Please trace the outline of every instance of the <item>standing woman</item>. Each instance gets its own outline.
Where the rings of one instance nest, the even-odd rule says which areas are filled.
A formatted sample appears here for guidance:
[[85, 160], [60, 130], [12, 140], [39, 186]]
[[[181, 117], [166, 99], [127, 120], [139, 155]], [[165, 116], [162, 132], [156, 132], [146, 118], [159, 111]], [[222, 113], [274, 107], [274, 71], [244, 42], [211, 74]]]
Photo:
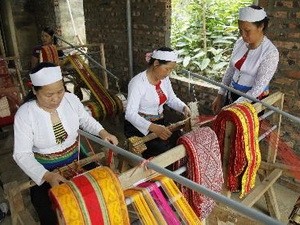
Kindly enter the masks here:
[[57, 51], [57, 38], [56, 38], [54, 30], [49, 27], [45, 27], [41, 32], [41, 38], [42, 44], [34, 47], [32, 54], [31, 61], [31, 69], [32, 69], [38, 65], [38, 63], [45, 62], [50, 62], [59, 65], [59, 57], [62, 57], [64, 54], [62, 50]]
[[30, 76], [33, 86], [32, 90], [25, 99], [15, 116], [14, 127], [14, 148], [13, 157], [18, 165], [37, 185], [30, 189], [31, 199], [40, 219], [41, 225], [53, 225], [57, 224], [56, 214], [52, 210], [50, 201], [48, 197], [48, 190], [52, 187], [67, 180], [58, 173], [50, 172], [55, 169], [66, 165], [77, 159], [79, 152], [77, 140], [79, 128], [98, 136], [116, 145], [118, 141], [116, 137], [108, 132], [85, 110], [83, 105], [78, 98], [74, 94], [65, 92], [65, 90], [60, 67], [50, 63], [41, 63], [31, 72]]
[[[255, 98], [261, 99], [269, 95], [269, 83], [273, 76], [277, 68], [279, 59], [279, 53], [277, 49], [274, 45], [265, 35], [268, 25], [269, 20], [266, 13], [263, 8], [254, 5], [253, 5], [239, 9], [239, 16], [238, 25], [241, 36], [236, 42], [234, 46], [233, 51], [229, 65], [222, 79], [222, 84], [229, 86], [246, 94]], [[246, 101], [246, 98], [245, 98], [224, 89], [225, 88], [220, 88], [218, 95], [212, 104], [212, 111], [216, 114], [220, 111], [224, 104], [227, 105], [236, 102]]]
[[177, 53], [171, 49], [166, 47], [162, 47], [154, 51], [148, 59], [148, 68], [134, 77], [130, 82], [128, 88], [128, 100], [125, 115], [125, 122], [124, 126], [125, 130], [125, 136], [128, 138], [134, 136], [142, 137], [151, 132], [155, 133], [159, 138], [153, 140], [146, 143], [147, 150], [142, 153], [143, 158], [147, 158], [158, 155], [166, 151], [175, 146], [178, 136], [176, 133], [172, 133], [165, 125], [164, 112], [164, 104], [181, 113], [182, 113], [186, 116], [190, 116], [191, 112], [187, 105], [176, 96], [170, 83], [169, 74], [176, 68]]

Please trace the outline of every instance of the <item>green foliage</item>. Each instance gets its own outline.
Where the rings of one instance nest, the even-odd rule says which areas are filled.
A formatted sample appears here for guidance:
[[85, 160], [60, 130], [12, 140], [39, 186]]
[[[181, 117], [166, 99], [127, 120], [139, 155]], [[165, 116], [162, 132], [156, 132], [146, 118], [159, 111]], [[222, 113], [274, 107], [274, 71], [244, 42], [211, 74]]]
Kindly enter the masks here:
[[172, 18], [171, 39], [172, 47], [178, 51], [183, 62], [178, 65], [184, 68], [199, 74], [205, 75], [219, 81], [228, 64], [233, 46], [234, 43], [238, 37], [238, 30], [237, 26], [238, 10], [241, 6], [251, 5], [253, 0], [172, 0]]

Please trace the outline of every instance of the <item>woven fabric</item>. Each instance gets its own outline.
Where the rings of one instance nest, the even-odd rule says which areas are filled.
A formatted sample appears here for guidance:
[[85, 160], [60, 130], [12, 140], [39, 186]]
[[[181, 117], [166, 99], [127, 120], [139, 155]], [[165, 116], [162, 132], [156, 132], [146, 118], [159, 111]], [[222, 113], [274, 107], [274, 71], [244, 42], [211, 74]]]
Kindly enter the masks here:
[[72, 162], [78, 158], [78, 143], [76, 142], [70, 146], [62, 151], [55, 153], [50, 154], [46, 154], [34, 153], [34, 156], [37, 161], [43, 165], [46, 169], [51, 170], [58, 168], [68, 164]]
[[179, 220], [176, 215], [172, 209], [169, 205], [168, 202], [165, 197], [160, 190], [156, 182], [145, 182], [138, 185], [140, 187], [146, 188], [148, 190], [156, 204], [164, 218], [167, 223], [168, 224], [175, 225], [179, 225], [181, 224]]
[[[187, 156], [185, 160], [187, 160], [187, 175], [189, 179], [207, 188], [216, 192], [220, 192], [222, 189], [222, 185], [224, 181], [222, 169], [221, 156], [217, 137], [215, 133], [211, 128], [207, 127], [198, 127], [192, 131], [182, 136], [178, 140], [178, 144], [183, 144], [185, 147]], [[214, 206], [214, 201], [206, 196], [196, 192], [181, 185], [181, 190], [195, 212], [201, 219], [205, 219], [209, 214], [212, 210]], [[184, 162], [182, 159], [177, 166], [180, 167]]]
[[85, 83], [91, 91], [93, 95], [96, 99], [98, 103], [102, 106], [104, 110], [103, 111], [104, 116], [103, 117], [105, 119], [106, 115], [110, 116], [114, 115], [117, 111], [117, 106], [115, 102], [108, 92], [104, 87], [99, 81], [95, 75], [88, 67], [78, 55], [74, 54], [75, 55], [69, 55], [68, 58], [71, 63], [79, 74], [81, 78]]
[[169, 178], [163, 176], [159, 176], [152, 179], [152, 180], [160, 182], [163, 189], [169, 200], [182, 220], [183, 225], [184, 224], [195, 225], [202, 225], [202, 223], [187, 201], [174, 182], [174, 181]]
[[132, 201], [133, 206], [135, 210], [136, 211], [140, 221], [145, 225], [159, 225], [152, 211], [143, 195], [143, 193], [132, 189], [128, 189], [124, 191], [124, 194], [126, 198], [130, 198]]
[[248, 193], [253, 186], [254, 188], [255, 182], [256, 174], [260, 164], [261, 158], [258, 142], [259, 121], [258, 120], [257, 114], [253, 106], [249, 103], [239, 103], [241, 104], [236, 104], [221, 111], [218, 115], [214, 122], [213, 128], [217, 134], [219, 141], [221, 151], [223, 156], [226, 125], [227, 121], [230, 121], [234, 126], [229, 148], [228, 176], [227, 185], [229, 190], [235, 192], [241, 190], [241, 197]]
[[57, 209], [65, 224], [72, 225], [78, 224], [87, 225], [97, 225], [101, 224], [108, 225], [121, 225], [119, 224], [130, 225], [129, 218], [122, 189], [118, 180], [114, 173], [108, 167], [99, 167], [73, 178], [70, 182], [64, 183], [58, 186], [51, 188], [49, 193], [55, 209]]
[[59, 58], [56, 46], [52, 44], [53, 45], [46, 45], [41, 47], [40, 56], [40, 62], [50, 62], [56, 65], [59, 65]]

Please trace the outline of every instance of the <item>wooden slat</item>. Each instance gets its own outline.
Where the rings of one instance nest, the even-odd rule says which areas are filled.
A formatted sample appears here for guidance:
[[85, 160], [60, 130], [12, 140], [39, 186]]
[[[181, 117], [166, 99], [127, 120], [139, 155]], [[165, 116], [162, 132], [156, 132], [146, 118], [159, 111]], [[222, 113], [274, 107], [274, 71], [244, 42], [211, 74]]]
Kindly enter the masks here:
[[248, 194], [246, 198], [242, 201], [242, 203], [250, 207], [254, 205], [261, 197], [276, 181], [281, 175], [282, 174], [282, 170], [278, 169], [275, 169], [271, 174], [262, 181], [262, 183], [253, 189], [250, 194]]
[[[280, 92], [275, 92], [277, 93], [274, 93], [262, 100], [265, 104], [266, 103], [270, 105], [272, 105], [276, 102], [283, 98], [284, 94]], [[254, 106], [254, 107], [258, 113], [265, 109], [265, 107], [260, 103], [256, 103], [252, 105]]]
[[[152, 178], [152, 177], [157, 175], [156, 171], [150, 170], [146, 170], [142, 167], [135, 167], [123, 173], [119, 176], [119, 179], [124, 190], [130, 188], [135, 183], [139, 181], [147, 179], [147, 180]], [[185, 157], [186, 153], [185, 149], [183, 145], [178, 145], [170, 150], [152, 159], [151, 162], [159, 166], [164, 167], [168, 166], [182, 158]]]

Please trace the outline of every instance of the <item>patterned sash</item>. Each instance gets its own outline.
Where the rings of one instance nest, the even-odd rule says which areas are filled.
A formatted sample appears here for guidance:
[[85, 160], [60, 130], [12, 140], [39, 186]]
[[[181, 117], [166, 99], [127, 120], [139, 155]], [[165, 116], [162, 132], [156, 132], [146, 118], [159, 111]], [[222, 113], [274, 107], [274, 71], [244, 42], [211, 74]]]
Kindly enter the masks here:
[[[188, 133], [178, 139], [178, 143], [185, 146], [187, 156], [185, 160], [187, 160], [187, 178], [207, 188], [216, 192], [220, 192], [222, 189], [222, 185], [224, 182], [222, 169], [221, 156], [218, 142], [217, 137], [215, 133], [211, 128], [207, 127], [200, 127]], [[213, 209], [215, 203], [214, 203], [213, 199], [206, 197], [208, 196], [203, 195], [181, 185], [181, 190], [185, 197], [188, 201], [195, 212], [201, 219], [205, 219]], [[185, 163], [182, 159], [177, 166], [178, 168]]]
[[53, 170], [60, 167], [64, 166], [71, 163], [78, 158], [78, 143], [77, 140], [74, 144], [67, 148], [62, 151], [56, 153], [46, 154], [34, 153], [34, 156], [38, 162], [42, 164], [47, 170]]
[[108, 167], [99, 167], [73, 178], [70, 182], [64, 183], [58, 186], [51, 188], [49, 194], [54, 206], [59, 212], [65, 224], [72, 225], [97, 225], [101, 224], [108, 225], [130, 225], [129, 218], [122, 189], [117, 177], [115, 175]]
[[258, 117], [255, 108], [249, 103], [244, 102], [244, 103], [234, 105], [221, 111], [215, 120], [213, 127], [218, 137], [221, 151], [223, 156], [226, 124], [227, 121], [231, 121], [235, 127], [229, 149], [230, 149], [228, 167], [228, 179], [227, 184], [230, 191], [239, 191], [241, 188], [241, 193], [240, 197], [242, 197], [254, 187], [256, 175], [258, 169], [261, 161], [260, 151], [258, 142], [259, 124]]

